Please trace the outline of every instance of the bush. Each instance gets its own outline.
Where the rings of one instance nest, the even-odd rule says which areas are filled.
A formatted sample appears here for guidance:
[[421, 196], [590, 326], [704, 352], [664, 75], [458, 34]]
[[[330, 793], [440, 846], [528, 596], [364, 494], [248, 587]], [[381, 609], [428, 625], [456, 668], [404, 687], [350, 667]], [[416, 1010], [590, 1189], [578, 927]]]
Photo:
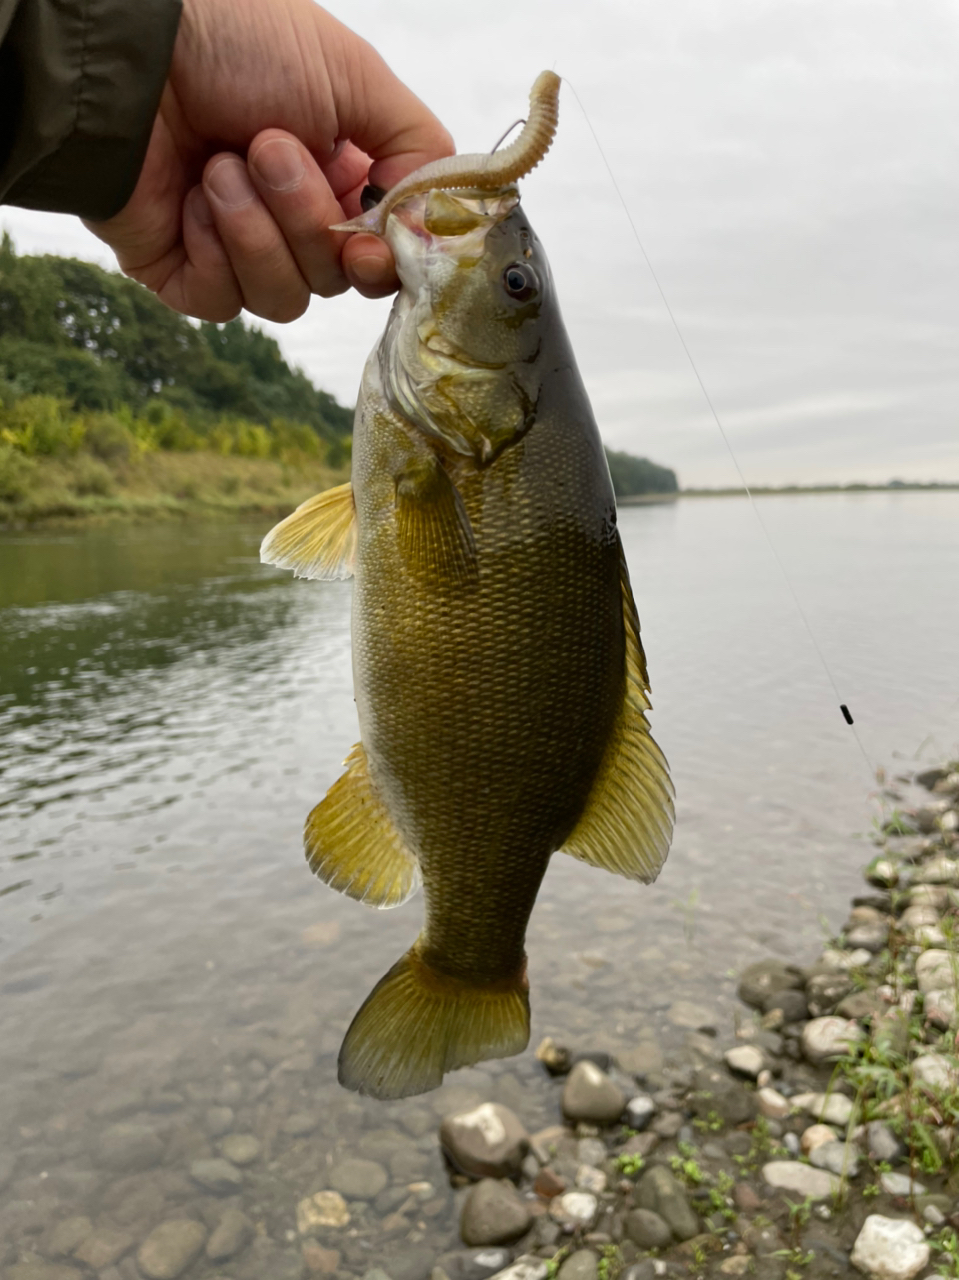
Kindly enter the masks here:
[[82, 445], [84, 437], [84, 426], [69, 410], [67, 403], [57, 397], [36, 395], [15, 400], [9, 407], [0, 410], [0, 438], [5, 444], [12, 445], [28, 456], [62, 456], [77, 452]]
[[70, 486], [77, 495], [82, 496], [92, 495], [99, 496], [109, 496], [113, 492], [114, 478], [108, 467], [96, 458], [82, 457], [75, 464]]
[[36, 464], [27, 458], [20, 452], [9, 445], [0, 443], [0, 501], [12, 503], [19, 501], [27, 496], [36, 470]]
[[107, 414], [96, 414], [88, 417], [85, 421], [85, 444], [94, 457], [110, 462], [118, 462], [128, 460], [137, 447], [137, 439], [124, 423], [114, 416]]

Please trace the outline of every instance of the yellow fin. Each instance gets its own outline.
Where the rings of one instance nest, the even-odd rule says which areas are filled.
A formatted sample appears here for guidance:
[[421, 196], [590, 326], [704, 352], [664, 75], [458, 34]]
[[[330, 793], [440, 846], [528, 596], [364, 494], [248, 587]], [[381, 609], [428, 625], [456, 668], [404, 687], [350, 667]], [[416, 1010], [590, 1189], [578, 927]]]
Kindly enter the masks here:
[[332, 888], [368, 905], [382, 909], [398, 906], [410, 898], [422, 882], [419, 865], [397, 831], [369, 775], [367, 758], [362, 743], [357, 743], [346, 759], [346, 770], [308, 816], [304, 834], [305, 849], [310, 869]]
[[396, 478], [396, 521], [398, 537], [410, 567], [418, 573], [443, 576], [454, 581], [467, 582], [475, 580], [477, 575], [475, 544], [468, 516], [458, 491], [438, 460], [431, 456], [410, 464]]
[[295, 576], [313, 579], [342, 579], [352, 576], [357, 539], [356, 516], [351, 483], [347, 482], [310, 498], [270, 531], [263, 540], [260, 550], [261, 562], [292, 570]]
[[674, 819], [673, 788], [665, 758], [652, 737], [645, 713], [650, 707], [646, 663], [640, 639], [640, 629], [624, 557], [620, 546], [621, 582], [626, 644], [626, 684], [623, 702], [612, 731], [597, 777], [577, 826], [565, 843], [563, 851], [581, 860], [623, 876], [646, 883], [654, 882], [665, 861], [671, 840]]
[[478, 987], [439, 972], [426, 964], [415, 946], [378, 982], [348, 1028], [339, 1056], [339, 1082], [346, 1087], [380, 1099], [394, 1099], [426, 1092], [440, 1086], [445, 1072], [496, 1057], [506, 1057], [522, 1052], [529, 1040], [529, 1008], [525, 966], [510, 980]]

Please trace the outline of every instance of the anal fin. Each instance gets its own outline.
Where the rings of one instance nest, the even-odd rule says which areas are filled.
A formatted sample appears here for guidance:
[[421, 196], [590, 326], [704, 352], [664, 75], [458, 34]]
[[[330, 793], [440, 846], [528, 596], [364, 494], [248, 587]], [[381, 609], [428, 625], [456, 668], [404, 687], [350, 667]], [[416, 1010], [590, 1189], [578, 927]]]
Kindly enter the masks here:
[[399, 906], [415, 893], [421, 882], [419, 864], [397, 831], [370, 777], [365, 749], [358, 742], [347, 756], [345, 771], [310, 814], [305, 825], [304, 841], [307, 860], [312, 871], [332, 888], [368, 905], [382, 909]]
[[310, 498], [270, 531], [263, 540], [260, 550], [261, 562], [292, 570], [295, 576], [313, 579], [342, 579], [352, 576], [357, 538], [356, 515], [351, 482], [347, 482]]
[[665, 758], [652, 736], [645, 712], [650, 709], [646, 663], [640, 639], [640, 630], [624, 555], [620, 545], [620, 572], [626, 647], [626, 679], [623, 699], [604, 756], [580, 820], [563, 847], [563, 851], [581, 860], [645, 884], [655, 880], [667, 856], [674, 822], [674, 791]]

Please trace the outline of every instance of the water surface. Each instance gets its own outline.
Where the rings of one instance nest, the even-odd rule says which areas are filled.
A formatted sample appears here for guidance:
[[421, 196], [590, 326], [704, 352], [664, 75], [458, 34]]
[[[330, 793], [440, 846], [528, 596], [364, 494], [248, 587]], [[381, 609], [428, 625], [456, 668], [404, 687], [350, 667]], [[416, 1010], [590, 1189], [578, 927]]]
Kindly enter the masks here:
[[[214, 1214], [185, 1176], [190, 1160], [219, 1152], [206, 1111], [220, 1099], [233, 1097], [233, 1131], [256, 1133], [264, 1154], [246, 1170], [242, 1201], [277, 1256], [230, 1263], [233, 1276], [296, 1265], [294, 1204], [323, 1185], [341, 1154], [364, 1150], [389, 1168], [391, 1183], [370, 1206], [354, 1205], [352, 1233], [338, 1243], [342, 1275], [357, 1275], [389, 1253], [392, 1280], [417, 1280], [428, 1258], [455, 1241], [455, 1205], [435, 1146], [435, 1119], [456, 1102], [484, 1095], [514, 1104], [531, 1128], [556, 1120], [556, 1086], [543, 1079], [532, 1054], [456, 1075], [441, 1093], [388, 1106], [343, 1093], [335, 1083], [335, 1053], [353, 1011], [419, 931], [420, 900], [396, 912], [372, 912], [331, 892], [310, 877], [299, 848], [303, 817], [334, 779], [357, 733], [349, 654], [350, 585], [299, 582], [258, 565], [258, 526], [162, 526], [8, 535], [0, 544], [0, 1150], [18, 1156], [6, 1198], [38, 1204], [36, 1231], [78, 1209], [113, 1223], [130, 1177], [103, 1163], [103, 1128], [121, 1121], [153, 1127], [164, 1143], [160, 1172], [146, 1170], [127, 1228], [138, 1239], [174, 1207]], [[670, 1054], [689, 1028], [706, 1022], [730, 1032], [735, 970], [762, 954], [811, 959], [825, 927], [838, 925], [858, 881], [875, 804], [872, 765], [897, 771], [956, 749], [959, 738], [959, 494], [888, 493], [759, 499], [760, 508], [838, 690], [838, 698], [746, 501], [706, 499], [627, 509], [620, 516], [653, 680], [653, 728], [670, 760], [678, 794], [676, 844], [658, 884], [645, 890], [558, 856], [549, 871], [529, 928], [534, 1045], [548, 1032], [576, 1046]], [[384, 1235], [383, 1223], [399, 1206], [407, 1225]], [[853, 709], [859, 741], [838, 712], [840, 700]], [[190, 1275], [219, 1273], [200, 1261]]]

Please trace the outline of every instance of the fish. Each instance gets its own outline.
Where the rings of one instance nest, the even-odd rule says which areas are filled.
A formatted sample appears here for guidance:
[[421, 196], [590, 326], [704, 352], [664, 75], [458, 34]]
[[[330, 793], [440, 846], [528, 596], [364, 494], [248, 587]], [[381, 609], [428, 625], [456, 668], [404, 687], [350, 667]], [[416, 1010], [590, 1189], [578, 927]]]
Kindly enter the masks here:
[[352, 655], [360, 740], [347, 755], [344, 772], [306, 819], [304, 842], [310, 868], [325, 884], [375, 908], [395, 908], [424, 887], [425, 924], [410, 949], [376, 984], [350, 1024], [339, 1055], [337, 1076], [343, 1086], [385, 1100], [436, 1089], [449, 1070], [521, 1052], [530, 1040], [525, 933], [550, 857], [558, 851], [632, 880], [651, 883], [667, 858], [674, 818], [674, 793], [665, 757], [649, 732], [649, 678], [603, 445], [563, 322], [546, 254], [520, 202], [517, 181], [542, 159], [557, 129], [559, 78], [547, 71], [535, 81], [524, 131], [504, 152], [447, 158], [417, 170], [343, 230], [379, 233], [392, 248], [401, 284], [382, 337], [365, 365], [355, 415], [351, 481], [308, 500], [263, 539], [261, 559], [312, 579], [352, 578]]

